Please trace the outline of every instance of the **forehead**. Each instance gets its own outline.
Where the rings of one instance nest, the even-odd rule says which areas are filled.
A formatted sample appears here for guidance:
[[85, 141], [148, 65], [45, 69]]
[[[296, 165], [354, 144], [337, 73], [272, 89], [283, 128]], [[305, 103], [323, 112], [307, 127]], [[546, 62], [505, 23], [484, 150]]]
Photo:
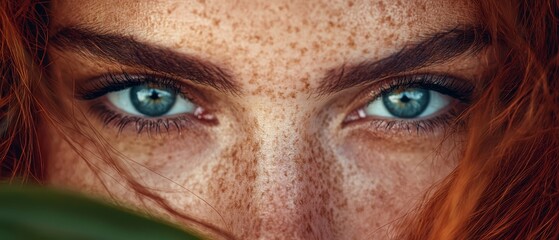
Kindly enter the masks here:
[[[235, 1], [218, 0], [178, 1], [165, 0], [159, 1], [107, 0], [77, 1], [54, 1], [53, 6], [53, 28], [78, 25], [132, 36], [137, 40], [167, 47], [179, 52], [191, 54], [232, 68], [239, 72], [251, 72], [254, 77], [283, 78], [292, 71], [299, 78], [307, 74], [345, 63], [368, 59], [382, 58], [425, 35], [438, 31], [474, 22], [476, 9], [474, 5], [468, 1], [456, 0], [416, 0], [396, 1], [392, 0], [354, 1], [331, 0], [297, 1], [280, 0], [272, 1], [241, 0]], [[254, 71], [254, 69], [266, 69], [261, 71]]]

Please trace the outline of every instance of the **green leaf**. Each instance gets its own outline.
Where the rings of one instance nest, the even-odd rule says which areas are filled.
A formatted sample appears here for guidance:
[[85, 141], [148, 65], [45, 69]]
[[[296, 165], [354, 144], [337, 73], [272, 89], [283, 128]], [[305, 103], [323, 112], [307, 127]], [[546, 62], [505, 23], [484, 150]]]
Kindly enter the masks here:
[[4, 185], [0, 187], [0, 239], [6, 240], [17, 239], [31, 240], [36, 239], [47, 240], [52, 239], [63, 240], [67, 239], [94, 240], [122, 240], [183, 239], [201, 239], [192, 233], [188, 233], [173, 225], [104, 203], [81, 196], [61, 191], [37, 187], [17, 187]]

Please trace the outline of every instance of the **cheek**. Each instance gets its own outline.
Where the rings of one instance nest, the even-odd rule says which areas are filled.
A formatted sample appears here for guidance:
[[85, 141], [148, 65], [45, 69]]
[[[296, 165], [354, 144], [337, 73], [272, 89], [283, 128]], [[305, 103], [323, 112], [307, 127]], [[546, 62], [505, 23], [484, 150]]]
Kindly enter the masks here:
[[391, 179], [393, 184], [400, 182], [395, 180], [409, 180], [408, 183], [412, 185], [422, 185], [431, 184], [432, 180], [446, 175], [453, 167], [457, 153], [459, 149], [456, 144], [452, 144], [455, 140], [450, 138], [444, 142], [442, 138], [431, 138], [421, 137], [414, 133], [402, 138], [382, 137], [375, 136], [359, 130], [356, 130], [345, 136], [345, 140], [340, 146], [338, 154], [344, 157], [358, 169], [369, 176], [381, 179]]
[[[107, 163], [101, 160], [100, 153], [94, 144], [82, 137], [78, 137], [70, 135], [65, 136], [52, 129], [48, 129], [42, 132], [42, 136], [50, 136], [48, 137], [42, 137], [41, 151], [43, 156], [47, 159], [46, 164], [47, 183], [54, 186], [72, 189], [101, 196], [107, 196], [109, 191], [127, 193], [126, 189], [122, 185], [112, 184], [123, 180], [113, 168], [109, 167]], [[111, 186], [108, 190], [102, 187], [106, 180]], [[64, 139], [67, 137], [73, 140], [70, 143]]]
[[[156, 214], [168, 217], [176, 221], [181, 221], [165, 211], [151, 200], [138, 194], [128, 183], [131, 179], [140, 183], [142, 187], [154, 191], [167, 201], [172, 208], [199, 221], [221, 226], [230, 226], [239, 223], [251, 223], [251, 217], [258, 215], [250, 208], [256, 204], [253, 200], [259, 147], [249, 135], [252, 131], [250, 123], [243, 127], [237, 127], [223, 120], [219, 129], [213, 129], [211, 136], [202, 130], [196, 132], [150, 134], [120, 133], [110, 127], [106, 127], [94, 122], [94, 129], [82, 129], [84, 134], [71, 134], [67, 132], [70, 143], [52, 127], [45, 126], [41, 134], [44, 139], [41, 150], [48, 160], [46, 182], [51, 185], [80, 191], [89, 195], [104, 196]], [[191, 222], [185, 222], [186, 225], [193, 227]], [[100, 136], [90, 140], [90, 136]], [[225, 212], [229, 217], [222, 217]]]
[[[129, 173], [130, 177], [149, 189], [155, 191], [176, 210], [203, 222], [211, 223], [241, 236], [252, 237], [265, 233], [278, 234], [287, 229], [302, 236], [311, 236], [303, 226], [319, 229], [323, 237], [367, 234], [401, 217], [417, 203], [426, 189], [451, 171], [456, 153], [449, 140], [440, 146], [441, 139], [424, 137], [379, 137], [360, 129], [344, 129], [335, 136], [326, 137], [331, 129], [319, 131], [318, 135], [308, 134], [308, 126], [297, 129], [291, 127], [263, 133], [255, 120], [237, 119], [221, 123], [220, 131], [197, 135], [172, 133], [172, 137], [167, 137], [129, 134], [119, 138], [105, 129], [105, 137], [113, 148], [124, 156], [112, 154], [113, 162], [102, 160], [103, 152], [85, 139], [84, 135], [71, 135], [81, 156], [59, 135], [48, 130], [43, 136], [52, 136], [46, 144], [45, 153], [48, 159], [48, 180], [50, 184], [106, 196], [112, 196], [118, 200], [155, 213], [172, 217], [151, 201], [142, 198], [129, 187], [123, 172]], [[124, 171], [115, 171], [114, 163], [122, 167]]]
[[[352, 200], [348, 212], [362, 217], [360, 222], [354, 223], [360, 231], [367, 232], [367, 228], [373, 227], [377, 229], [394, 220], [402, 217], [422, 200], [427, 189], [450, 173], [454, 166], [459, 149], [454, 149], [454, 139], [445, 141], [441, 144], [442, 138], [435, 137], [431, 138], [423, 137], [413, 133], [406, 137], [381, 137], [361, 129], [354, 129], [346, 132], [337, 145], [336, 154], [340, 162], [344, 162], [344, 194]], [[377, 237], [384, 238], [384, 232]]]

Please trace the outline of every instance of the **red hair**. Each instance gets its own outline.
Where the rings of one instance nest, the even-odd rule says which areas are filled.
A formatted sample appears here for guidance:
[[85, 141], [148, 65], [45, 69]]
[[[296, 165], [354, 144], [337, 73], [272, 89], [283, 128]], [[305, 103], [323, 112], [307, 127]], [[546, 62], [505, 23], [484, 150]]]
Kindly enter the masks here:
[[[75, 125], [72, 117], [59, 111], [56, 100], [48, 96], [57, 96], [51, 93], [46, 69], [48, 63], [46, 51], [48, 40], [48, 1], [26, 0], [16, 1], [0, 1], [0, 65], [1, 71], [0, 94], [0, 180], [18, 181], [40, 183], [45, 177], [45, 159], [41, 157], [38, 129], [39, 124], [47, 124], [56, 128], [74, 149], [79, 153], [79, 146], [72, 142], [62, 128], [65, 122], [71, 122], [76, 131], [85, 132]], [[101, 139], [92, 136], [88, 139], [99, 148], [109, 150], [100, 152], [104, 161], [122, 175], [128, 181], [128, 186], [138, 194], [154, 202], [174, 216], [195, 225], [201, 226], [217, 234], [229, 239], [235, 239], [232, 235], [216, 227], [212, 224], [199, 221], [184, 214], [171, 207], [166, 200], [153, 191], [146, 188], [130, 175], [110, 154], [110, 147]], [[90, 167], [94, 167], [88, 161], [84, 159]], [[53, 119], [54, 114], [59, 118]]]
[[[468, 134], [463, 156], [455, 170], [438, 185], [434, 187], [423, 203], [401, 225], [399, 239], [559, 239], [559, 157], [559, 2], [555, 0], [484, 0], [479, 2], [481, 23], [491, 36], [494, 62], [478, 92], [478, 100], [465, 113]], [[57, 110], [49, 108], [43, 97], [48, 96], [48, 89], [45, 85], [46, 54], [48, 18], [48, 5], [40, 0], [0, 1], [0, 67], [1, 71], [0, 94], [0, 179], [18, 178], [40, 182], [44, 175], [44, 159], [40, 156], [37, 127], [43, 121], [50, 121], [47, 113]], [[172, 210], [158, 195], [147, 190], [131, 178], [130, 185], [140, 194], [150, 197], [172, 213], [199, 224], [206, 225]], [[112, 163], [118, 170], [118, 164]]]
[[405, 221], [401, 239], [559, 239], [559, 57], [558, 53], [559, 39], [559, 1], [553, 0], [525, 1], [484, 0], [479, 2], [482, 22], [492, 37], [495, 61], [478, 96], [478, 101], [466, 112], [468, 136], [464, 154], [455, 169], [425, 201], [416, 214]]
[[10, 179], [19, 178], [23, 180], [29, 180], [40, 181], [43, 177], [44, 165], [40, 156], [37, 129], [39, 119], [37, 101], [36, 97], [40, 95], [37, 91], [41, 91], [38, 84], [43, 78], [41, 68], [45, 62], [48, 18], [45, 4], [27, 0], [21, 1], [0, 1], [0, 8], [0, 108], [0, 179]]

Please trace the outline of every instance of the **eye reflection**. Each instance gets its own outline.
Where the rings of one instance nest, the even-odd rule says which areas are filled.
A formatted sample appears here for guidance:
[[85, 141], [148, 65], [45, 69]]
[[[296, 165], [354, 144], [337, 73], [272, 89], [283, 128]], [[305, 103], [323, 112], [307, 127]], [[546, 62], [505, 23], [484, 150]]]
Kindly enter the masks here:
[[385, 108], [393, 115], [400, 118], [411, 118], [419, 116], [426, 109], [430, 102], [430, 91], [424, 89], [416, 88], [410, 88], [408, 89], [396, 90], [389, 93], [383, 95], [382, 100]]
[[176, 101], [177, 97], [176, 93], [170, 89], [160, 89], [151, 87], [147, 85], [143, 85], [141, 86], [135, 86], [130, 89], [130, 99], [133, 105], [137, 111], [145, 115], [153, 117], [157, 117], [162, 115], [168, 112], [172, 108]]

